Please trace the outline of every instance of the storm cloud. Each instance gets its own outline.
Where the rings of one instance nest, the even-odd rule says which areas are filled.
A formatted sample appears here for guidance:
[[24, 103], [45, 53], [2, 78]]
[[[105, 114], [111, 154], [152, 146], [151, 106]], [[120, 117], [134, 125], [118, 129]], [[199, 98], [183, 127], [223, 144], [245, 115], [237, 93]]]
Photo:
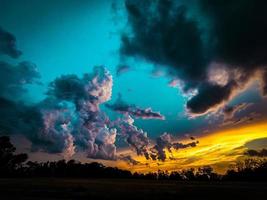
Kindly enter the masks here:
[[196, 89], [197, 93], [189, 100], [186, 105], [188, 113], [193, 116], [197, 116], [216, 111], [224, 106], [239, 93], [246, 89], [251, 81], [258, 79], [262, 82], [261, 87], [264, 96], [266, 88], [267, 40], [267, 15], [265, 11], [267, 7], [265, 0], [254, 1], [246, 0], [228, 1], [226, 2], [222, 0], [178, 1], [171, 0], [141, 1], [125, 0], [125, 6], [128, 17], [128, 23], [129, 31], [125, 31], [122, 35], [121, 56], [130, 56], [144, 59], [153, 63], [157, 66], [166, 67], [170, 77], [178, 79], [183, 82], [183, 91], [186, 92]]

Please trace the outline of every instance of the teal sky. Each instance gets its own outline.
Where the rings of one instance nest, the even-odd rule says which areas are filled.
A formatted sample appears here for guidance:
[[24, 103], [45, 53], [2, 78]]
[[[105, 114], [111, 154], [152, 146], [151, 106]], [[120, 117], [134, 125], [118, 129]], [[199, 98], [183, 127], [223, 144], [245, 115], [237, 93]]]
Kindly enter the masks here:
[[[154, 138], [166, 131], [179, 136], [193, 132], [195, 134], [204, 130], [204, 117], [195, 119], [188, 119], [185, 115], [185, 109], [186, 97], [176, 88], [169, 87], [168, 83], [171, 79], [167, 76], [154, 77], [152, 73], [154, 66], [147, 62], [135, 59], [122, 60], [119, 53], [121, 32], [126, 29], [127, 19], [123, 9], [123, 1], [116, 1], [117, 10], [112, 9], [113, 0], [103, 0], [93, 1], [81, 0], [77, 1], [67, 0], [52, 1], [30, 0], [24, 0], [23, 4], [18, 0], [1, 0], [0, 25], [7, 30], [15, 35], [17, 39], [17, 47], [23, 51], [23, 55], [17, 60], [10, 59], [7, 55], [3, 57], [10, 62], [15, 62], [27, 60], [36, 64], [42, 77], [41, 79], [42, 85], [34, 85], [29, 86], [27, 96], [27, 101], [37, 102], [45, 97], [47, 86], [51, 81], [63, 74], [75, 74], [80, 75], [91, 72], [94, 66], [103, 65], [112, 73], [114, 82], [112, 98], [109, 103], [116, 101], [119, 92], [127, 103], [134, 104], [142, 108], [151, 107], [154, 111], [158, 111], [166, 117], [166, 120], [148, 120], [136, 119], [136, 125], [149, 133], [150, 137]], [[244, 99], [251, 101], [256, 101], [260, 99], [258, 92], [252, 89], [248, 92], [241, 95], [233, 101], [234, 104], [240, 102]], [[130, 65], [131, 69], [117, 77], [116, 73], [116, 66], [124, 62]], [[116, 118], [118, 114], [114, 113], [103, 106], [103, 110], [112, 118]]]
[[[177, 150], [205, 145], [203, 138], [217, 132], [222, 132], [227, 129], [239, 129], [243, 126], [262, 121], [267, 119], [267, 72], [266, 63], [267, 41], [265, 36], [267, 15], [258, 11], [260, 17], [245, 14], [255, 9], [262, 9], [260, 5], [254, 8], [254, 4], [248, 1], [225, 2], [222, 5], [212, 1], [180, 0], [161, 1], [129, 0], [0, 0], [0, 135], [8, 135], [20, 152], [29, 152], [31, 160], [43, 160], [63, 157], [67, 159], [74, 158], [82, 161], [87, 159], [120, 160], [131, 163], [125, 154], [143, 156], [148, 160], [163, 161], [167, 160], [174, 161], [173, 155], [167, 156], [166, 150], [171, 148]], [[234, 9], [237, 17], [227, 15]], [[30, 63], [36, 64], [37, 71]], [[120, 74], [118, 69], [124, 69]]]
[[[42, 77], [41, 81], [43, 85], [30, 86], [27, 98], [34, 102], [41, 100], [44, 96], [48, 83], [57, 77], [63, 74], [75, 74], [80, 75], [84, 73], [91, 72], [93, 67], [97, 65], [103, 65], [110, 71], [114, 80], [113, 93], [110, 103], [116, 100], [118, 93], [120, 93], [125, 101], [143, 108], [151, 107], [154, 111], [158, 111], [166, 116], [166, 120], [147, 120], [137, 119], [135, 124], [139, 127], [147, 131], [150, 136], [154, 138], [166, 131], [178, 135], [183, 135], [191, 131], [200, 125], [201, 120], [188, 120], [184, 115], [184, 107], [186, 100], [179, 90], [168, 86], [170, 79], [163, 76], [159, 77], [152, 76], [153, 65], [142, 61], [134, 60], [128, 61], [131, 67], [130, 71], [119, 76], [116, 76], [116, 66], [122, 62], [119, 55], [121, 31], [126, 27], [126, 18], [120, 8], [122, 5], [117, 1], [118, 10], [116, 14], [112, 8], [112, 1], [105, 1], [101, 0], [97, 1], [72, 1], [68, 0], [60, 1], [53, 1], [25, 0], [23, 4], [18, 0], [9, 1], [1, 0], [0, 25], [15, 35], [17, 39], [17, 47], [23, 51], [23, 55], [14, 62], [27, 60], [36, 64]], [[119, 115], [104, 108], [111, 118]], [[11, 62], [15, 61], [6, 57]]]

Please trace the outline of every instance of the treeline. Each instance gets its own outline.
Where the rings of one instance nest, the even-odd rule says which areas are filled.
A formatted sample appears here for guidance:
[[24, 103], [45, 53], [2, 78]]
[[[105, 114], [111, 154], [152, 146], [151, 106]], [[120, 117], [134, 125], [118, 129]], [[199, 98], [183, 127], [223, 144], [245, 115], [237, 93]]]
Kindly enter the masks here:
[[92, 178], [114, 178], [141, 179], [162, 180], [197, 181], [267, 181], [267, 161], [263, 159], [258, 160], [250, 159], [238, 163], [234, 166], [224, 175], [220, 175], [214, 172], [213, 168], [209, 166], [201, 167], [197, 169], [191, 169], [173, 172], [161, 171], [154, 173], [149, 173], [145, 174], [139, 173], [132, 173], [129, 171], [111, 167], [107, 167], [102, 164], [96, 162], [90, 163], [83, 163], [73, 160], [65, 161], [67, 160], [62, 160], [51, 162], [34, 162], [30, 161], [26, 162], [28, 158], [27, 154], [16, 154], [14, 153], [16, 149], [10, 142], [9, 137], [3, 136], [0, 139], [0, 177], [44, 177]]

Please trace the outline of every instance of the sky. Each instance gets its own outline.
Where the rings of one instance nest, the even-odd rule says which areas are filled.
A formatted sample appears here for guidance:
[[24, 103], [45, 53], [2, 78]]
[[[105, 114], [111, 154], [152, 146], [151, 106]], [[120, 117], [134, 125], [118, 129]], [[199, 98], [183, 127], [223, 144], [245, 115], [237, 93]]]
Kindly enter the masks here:
[[137, 171], [156, 171], [160, 169], [172, 170], [187, 167], [197, 167], [203, 165], [212, 165], [221, 172], [234, 162], [249, 156], [246, 150], [267, 148], [266, 131], [267, 57], [267, 16], [264, 11], [267, 5], [263, 0], [255, 2], [246, 0], [231, 2], [204, 0], [177, 1], [169, 0], [146, 1], [136, 0], [60, 0], [56, 1], [48, 0], [0, 0], [0, 135], [10, 135], [18, 150], [29, 154], [31, 159], [41, 161], [49, 159], [77, 159], [83, 162], [97, 160], [109, 165]]

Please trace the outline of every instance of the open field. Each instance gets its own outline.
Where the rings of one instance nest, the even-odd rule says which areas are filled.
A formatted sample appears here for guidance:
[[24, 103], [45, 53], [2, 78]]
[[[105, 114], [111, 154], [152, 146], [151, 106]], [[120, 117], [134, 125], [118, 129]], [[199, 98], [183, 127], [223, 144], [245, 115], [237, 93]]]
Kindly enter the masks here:
[[165, 181], [141, 180], [130, 180], [108, 179], [97, 179], [87, 180], [83, 179], [37, 178], [31, 179], [0, 179], [0, 200], [9, 199], [28, 199], [32, 200], [41, 199], [97, 199], [149, 199], [198, 199], [220, 199], [224, 198], [231, 199], [237, 199], [241, 198], [246, 199], [250, 198], [257, 199], [265, 199], [262, 197], [266, 196], [267, 187], [266, 183], [231, 182], [222, 182], [218, 183], [214, 182], [187, 182]]

